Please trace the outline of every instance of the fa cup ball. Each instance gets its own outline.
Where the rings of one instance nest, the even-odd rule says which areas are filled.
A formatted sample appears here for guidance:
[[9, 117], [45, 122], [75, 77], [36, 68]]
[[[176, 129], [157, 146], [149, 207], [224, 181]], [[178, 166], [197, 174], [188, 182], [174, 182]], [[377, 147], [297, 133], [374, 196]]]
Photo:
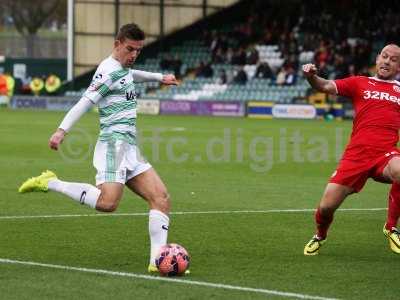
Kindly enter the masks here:
[[155, 261], [160, 274], [163, 276], [175, 276], [184, 274], [188, 268], [190, 263], [190, 257], [187, 251], [183, 246], [176, 244], [171, 243], [166, 245], [162, 246], [158, 255]]

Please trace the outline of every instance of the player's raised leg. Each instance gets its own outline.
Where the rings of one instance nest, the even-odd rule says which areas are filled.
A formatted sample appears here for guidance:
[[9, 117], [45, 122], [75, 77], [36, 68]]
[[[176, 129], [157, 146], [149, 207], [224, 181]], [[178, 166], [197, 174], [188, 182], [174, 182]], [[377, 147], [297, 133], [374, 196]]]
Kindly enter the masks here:
[[149, 214], [150, 254], [150, 261], [148, 271], [151, 272], [156, 272], [155, 259], [161, 246], [166, 245], [168, 236], [169, 224], [170, 198], [166, 187], [157, 173], [152, 167], [146, 171], [130, 179], [126, 182], [127, 187], [147, 201], [150, 209]]
[[333, 220], [334, 213], [348, 195], [352, 193], [353, 189], [349, 187], [342, 185], [334, 183], [329, 183], [326, 188], [317, 209], [315, 214], [316, 232], [312, 238], [306, 245], [304, 249], [304, 255], [317, 255], [322, 245], [326, 240], [329, 227]]
[[383, 171], [383, 176], [390, 179], [393, 183], [388, 197], [388, 206], [387, 219], [385, 224], [383, 228], [383, 233], [388, 239], [391, 250], [396, 253], [400, 255], [400, 231], [396, 228], [397, 224], [400, 217], [400, 157], [395, 155], [388, 163]]
[[39, 191], [43, 192], [52, 191], [61, 193], [67, 196], [71, 199], [81, 204], [84, 204], [99, 211], [108, 212], [114, 211], [118, 205], [123, 193], [123, 184], [114, 182], [103, 183], [97, 187], [86, 183], [68, 182], [59, 180], [53, 171], [45, 171], [41, 175], [29, 179], [22, 184], [19, 189], [20, 193]]

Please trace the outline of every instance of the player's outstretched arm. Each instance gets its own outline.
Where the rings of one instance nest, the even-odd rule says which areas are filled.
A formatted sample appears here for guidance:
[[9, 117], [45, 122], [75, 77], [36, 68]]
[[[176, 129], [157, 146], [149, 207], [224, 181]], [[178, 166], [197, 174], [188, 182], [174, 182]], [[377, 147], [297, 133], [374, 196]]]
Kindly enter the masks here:
[[54, 150], [57, 150], [64, 139], [66, 134], [72, 127], [81, 117], [85, 113], [94, 105], [88, 98], [83, 97], [74, 105], [66, 115], [58, 128], [53, 135], [49, 138], [49, 147]]
[[313, 64], [306, 64], [302, 66], [303, 72], [303, 73], [305, 77], [311, 86], [315, 89], [321, 92], [322, 92], [335, 95], [337, 94], [336, 86], [333, 81], [334, 80], [328, 80], [320, 77], [316, 75], [317, 73], [317, 69], [315, 65]]
[[167, 75], [163, 75], [163, 77], [161, 81], [163, 84], [168, 85], [178, 85], [179, 83], [173, 74], [165, 74]]
[[135, 82], [139, 82], [158, 81], [167, 85], [176, 85], [179, 83], [178, 82], [173, 74], [168, 74], [164, 75], [160, 73], [155, 73], [138, 70], [132, 70], [132, 75]]

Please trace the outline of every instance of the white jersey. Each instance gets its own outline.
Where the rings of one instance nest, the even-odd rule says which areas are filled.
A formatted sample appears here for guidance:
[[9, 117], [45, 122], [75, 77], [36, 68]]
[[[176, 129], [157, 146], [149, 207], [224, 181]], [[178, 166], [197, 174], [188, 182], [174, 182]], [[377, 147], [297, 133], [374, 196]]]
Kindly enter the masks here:
[[135, 90], [135, 81], [162, 80], [162, 74], [137, 71], [128, 68], [124, 68], [118, 61], [111, 56], [102, 61], [95, 72], [93, 79], [90, 85], [83, 95], [93, 103], [98, 105], [100, 120], [100, 131], [99, 140], [103, 141], [114, 140], [124, 140], [131, 144], [136, 144], [136, 123], [137, 113], [136, 109], [137, 103], [137, 96]]

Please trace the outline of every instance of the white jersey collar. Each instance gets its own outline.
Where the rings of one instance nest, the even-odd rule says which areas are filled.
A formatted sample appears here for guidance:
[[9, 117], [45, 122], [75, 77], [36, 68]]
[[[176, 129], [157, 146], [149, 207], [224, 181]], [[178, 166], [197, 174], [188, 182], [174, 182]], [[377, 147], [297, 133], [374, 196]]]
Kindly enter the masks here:
[[109, 58], [112, 62], [114, 64], [118, 66], [119, 67], [123, 68], [120, 62], [111, 55], [110, 54]]
[[380, 79], [375, 76], [373, 77], [367, 77], [370, 79], [381, 82], [390, 83], [398, 85], [400, 85], [400, 82], [396, 80], [386, 80]]

